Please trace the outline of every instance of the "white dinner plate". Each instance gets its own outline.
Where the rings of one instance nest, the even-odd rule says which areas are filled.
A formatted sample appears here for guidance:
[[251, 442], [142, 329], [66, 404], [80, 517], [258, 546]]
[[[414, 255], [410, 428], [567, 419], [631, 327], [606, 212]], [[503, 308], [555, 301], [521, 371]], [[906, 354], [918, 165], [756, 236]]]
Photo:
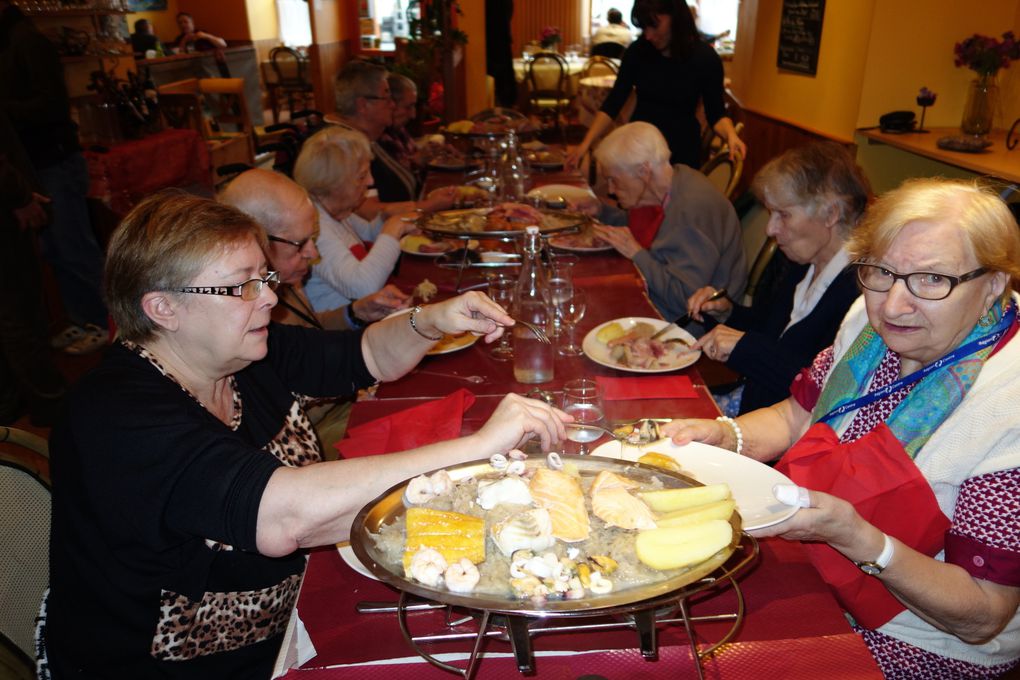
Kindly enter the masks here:
[[[608, 321], [596, 327], [586, 334], [582, 342], [582, 349], [585, 355], [595, 362], [604, 366], [622, 371], [640, 373], [664, 373], [684, 368], [696, 362], [701, 356], [700, 350], [681, 355], [667, 366], [656, 368], [642, 368], [623, 366], [611, 359], [609, 346], [598, 340], [596, 336], [600, 330], [614, 322], [620, 324], [625, 331], [630, 331], [638, 322], [644, 322], [652, 325], [658, 330], [669, 324], [665, 320], [643, 317], [626, 317]], [[681, 338], [692, 345], [696, 340], [690, 333], [680, 327], [675, 327], [663, 334], [662, 339]]]
[[380, 580], [366, 568], [357, 557], [349, 544], [345, 543], [337, 543], [337, 549], [342, 560], [355, 571], [371, 579]]
[[595, 199], [596, 197], [589, 187], [561, 184], [548, 184], [534, 188], [527, 193], [527, 197], [539, 197], [546, 200], [559, 197], [569, 200]]
[[682, 468], [681, 472], [706, 485], [720, 483], [728, 484], [741, 516], [744, 530], [760, 529], [776, 524], [787, 519], [797, 512], [798, 508], [781, 503], [774, 497], [772, 489], [777, 484], [793, 484], [788, 477], [767, 465], [724, 449], [696, 442], [678, 446], [667, 438], [641, 446], [624, 445], [617, 441], [609, 441], [592, 450], [591, 455], [635, 461], [642, 455], [652, 451], [668, 455], [675, 459]]
[[603, 245], [597, 246], [578, 246], [569, 244], [570, 235], [567, 236], [557, 236], [549, 238], [548, 242], [552, 247], [557, 249], [580, 254], [604, 252], [613, 250], [613, 246], [603, 241]]
[[[400, 240], [400, 250], [404, 253], [416, 256], [436, 258], [463, 247], [464, 241], [457, 243], [453, 241], [443, 241], [450, 244], [450, 249], [439, 252], [423, 252], [415, 250], [408, 246], [409, 235], [405, 235]], [[467, 249], [472, 250], [478, 249], [479, 241], [475, 239], [471, 239], [467, 241]], [[433, 243], [438, 242], [433, 239], [428, 239]]]

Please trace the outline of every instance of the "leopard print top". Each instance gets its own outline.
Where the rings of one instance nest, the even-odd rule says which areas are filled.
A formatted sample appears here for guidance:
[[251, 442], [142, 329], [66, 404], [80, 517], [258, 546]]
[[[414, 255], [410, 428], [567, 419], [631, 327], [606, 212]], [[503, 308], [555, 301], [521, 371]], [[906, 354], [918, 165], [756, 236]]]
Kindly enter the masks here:
[[[154, 658], [167, 661], [183, 661], [206, 655], [236, 650], [268, 639], [284, 631], [296, 600], [301, 581], [300, 574], [295, 574], [272, 586], [258, 590], [227, 592], [206, 592], [197, 600], [169, 590], [162, 590], [159, 615], [150, 650]], [[304, 410], [305, 397], [297, 394], [279, 432], [264, 446], [265, 450], [287, 466], [298, 467], [322, 461], [323, 457], [314, 429]], [[154, 355], [143, 347], [123, 340], [124, 345], [148, 361], [163, 375], [172, 381], [201, 405], [200, 400], [167, 370]], [[232, 375], [228, 378], [233, 394], [233, 415], [228, 427], [236, 431], [242, 422], [243, 400]], [[212, 551], [231, 551], [233, 547], [224, 543], [207, 539], [206, 546]]]

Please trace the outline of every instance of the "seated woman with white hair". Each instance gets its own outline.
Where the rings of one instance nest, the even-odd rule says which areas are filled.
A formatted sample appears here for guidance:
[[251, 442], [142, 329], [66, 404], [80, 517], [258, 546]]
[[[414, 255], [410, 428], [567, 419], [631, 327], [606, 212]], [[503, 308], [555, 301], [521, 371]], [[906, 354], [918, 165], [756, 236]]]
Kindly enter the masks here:
[[686, 313], [688, 297], [704, 286], [727, 290], [731, 297], [740, 297], [746, 284], [747, 268], [741, 238], [740, 223], [732, 204], [698, 171], [683, 165], [670, 166], [670, 150], [658, 129], [649, 123], [637, 122], [622, 126], [606, 137], [595, 152], [600, 169], [622, 210], [603, 204], [597, 216], [603, 223], [628, 226], [624, 228], [596, 225], [597, 234], [635, 264], [645, 279], [651, 301], [665, 318], [672, 319]]
[[372, 155], [368, 139], [360, 131], [338, 127], [329, 127], [318, 132], [305, 142], [294, 168], [294, 180], [306, 189], [317, 211], [320, 231], [316, 245], [321, 256], [312, 269], [312, 274], [304, 289], [316, 313], [339, 308], [383, 288], [400, 254], [399, 238], [416, 228], [415, 222], [404, 220], [399, 214], [384, 221], [382, 214], [369, 222], [354, 212], [364, 200], [366, 191], [372, 182], [370, 167]]

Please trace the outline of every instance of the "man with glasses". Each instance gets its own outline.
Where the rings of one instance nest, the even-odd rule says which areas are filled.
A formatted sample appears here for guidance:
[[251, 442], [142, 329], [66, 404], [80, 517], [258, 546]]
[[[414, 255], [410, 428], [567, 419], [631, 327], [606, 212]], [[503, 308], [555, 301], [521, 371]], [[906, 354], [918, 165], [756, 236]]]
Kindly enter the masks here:
[[[219, 196], [220, 202], [233, 206], [255, 219], [266, 231], [269, 242], [267, 256], [280, 284], [276, 291], [278, 303], [272, 312], [272, 319], [280, 323], [331, 330], [358, 329], [408, 305], [409, 297], [392, 284], [338, 309], [321, 312], [315, 312], [304, 290], [304, 282], [309, 274], [311, 263], [320, 257], [315, 243], [319, 232], [317, 212], [302, 187], [284, 175], [262, 169], [252, 169], [236, 177]], [[332, 444], [342, 439], [350, 409], [349, 401], [333, 401], [308, 409], [309, 417], [327, 454], [334, 452]]]

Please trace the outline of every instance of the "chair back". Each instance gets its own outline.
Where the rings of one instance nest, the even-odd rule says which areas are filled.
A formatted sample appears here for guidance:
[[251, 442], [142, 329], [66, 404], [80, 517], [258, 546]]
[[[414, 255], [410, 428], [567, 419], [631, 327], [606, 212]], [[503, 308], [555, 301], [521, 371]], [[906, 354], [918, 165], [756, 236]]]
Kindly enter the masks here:
[[306, 76], [307, 63], [300, 53], [290, 47], [279, 46], [272, 49], [269, 55], [271, 66], [276, 75], [277, 83], [284, 87], [302, 87], [308, 84]]
[[594, 56], [600, 56], [617, 59], [621, 58], [626, 49], [623, 45], [612, 41], [606, 41], [592, 46], [591, 53]]
[[49, 542], [51, 507], [50, 486], [46, 439], [15, 428], [0, 427], [0, 539], [0, 591], [0, 641], [13, 650], [18, 650], [17, 656], [30, 668], [34, 668], [35, 648], [34, 640], [36, 615], [49, 579]]
[[255, 132], [244, 91], [244, 80], [240, 78], [200, 78], [198, 82], [199, 91], [206, 95], [216, 95], [207, 98], [209, 106], [212, 112], [212, 117], [222, 131], [222, 124], [227, 123], [236, 126], [238, 132], [251, 135]]
[[568, 65], [565, 59], [557, 53], [551, 52], [540, 52], [533, 55], [527, 69], [527, 81], [529, 85], [529, 98], [533, 103], [538, 99], [561, 99], [567, 96]]
[[619, 68], [616, 62], [609, 58], [597, 55], [589, 58], [582, 69], [580, 78], [596, 76], [618, 75]]
[[[746, 260], [749, 264], [749, 273], [748, 284], [745, 291], [744, 303], [750, 304], [753, 295], [769, 262], [777, 249], [777, 245], [775, 239], [768, 236], [766, 230], [769, 219], [769, 213], [766, 208], [749, 194], [745, 194], [738, 202], [738, 214], [741, 214], [741, 227], [742, 243]], [[749, 206], [741, 213], [743, 205]], [[745, 203], [744, 198], [750, 199]]]
[[711, 182], [727, 199], [731, 199], [742, 172], [743, 162], [742, 158], [732, 158], [728, 150], [724, 149], [717, 153], [706, 163], [701, 168], [702, 173], [706, 175]]

